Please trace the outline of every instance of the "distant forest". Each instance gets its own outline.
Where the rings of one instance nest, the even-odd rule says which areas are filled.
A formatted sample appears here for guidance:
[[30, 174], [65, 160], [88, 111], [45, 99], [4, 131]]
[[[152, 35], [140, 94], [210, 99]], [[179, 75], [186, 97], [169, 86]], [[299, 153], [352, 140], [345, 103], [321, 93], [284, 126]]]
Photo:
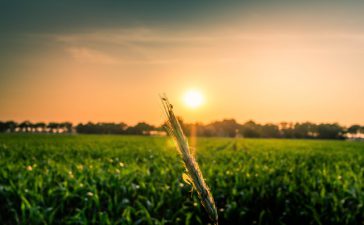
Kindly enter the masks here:
[[[294, 138], [317, 139], [334, 139], [357, 138], [363, 138], [364, 130], [364, 126], [357, 125], [353, 125], [349, 127], [343, 127], [336, 123], [325, 123], [317, 124], [308, 122], [300, 123], [290, 123], [284, 122], [277, 124], [258, 124], [253, 121], [249, 121], [243, 124], [239, 124], [233, 119], [227, 119], [206, 124], [196, 123], [185, 123], [180, 119], [181, 125], [187, 136], [193, 135], [209, 137], [240, 137], [263, 138]], [[12, 121], [0, 122], [0, 132], [5, 133], [60, 133], [69, 134], [73, 133], [86, 134], [111, 134], [134, 135], [165, 135], [165, 130], [163, 126], [154, 126], [143, 122], [139, 123], [134, 126], [129, 126], [124, 123], [82, 123], [75, 125], [69, 122], [58, 123], [54, 122], [46, 123], [41, 122], [37, 123], [26, 121], [19, 123]]]

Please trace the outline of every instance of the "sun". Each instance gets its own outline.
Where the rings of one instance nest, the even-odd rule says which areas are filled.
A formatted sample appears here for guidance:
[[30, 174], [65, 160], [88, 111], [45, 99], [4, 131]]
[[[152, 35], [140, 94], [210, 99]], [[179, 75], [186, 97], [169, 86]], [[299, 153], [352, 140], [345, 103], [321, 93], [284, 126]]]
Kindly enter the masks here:
[[199, 107], [203, 104], [204, 100], [202, 93], [196, 90], [188, 90], [184, 95], [183, 100], [186, 106], [188, 106], [190, 108], [194, 109]]

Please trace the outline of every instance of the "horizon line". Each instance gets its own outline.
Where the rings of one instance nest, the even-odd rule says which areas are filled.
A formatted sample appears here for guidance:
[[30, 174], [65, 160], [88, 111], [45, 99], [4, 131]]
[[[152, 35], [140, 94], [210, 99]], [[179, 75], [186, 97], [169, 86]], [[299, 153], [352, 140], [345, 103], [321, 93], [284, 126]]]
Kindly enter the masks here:
[[[208, 122], [201, 122], [199, 121], [195, 122], [191, 122], [185, 121], [181, 116], [177, 118], [181, 118], [184, 124], [207, 125], [217, 122], [220, 122], [228, 120], [233, 120], [238, 124], [244, 124], [248, 122], [253, 122], [259, 125], [268, 125], [270, 124], [275, 125], [279, 125], [284, 123], [292, 125], [297, 124], [311, 123], [314, 124], [337, 124], [343, 127], [348, 127], [356, 125], [363, 126], [361, 123], [351, 123], [350, 125], [346, 124], [343, 124], [337, 121], [333, 122], [313, 122], [308, 120], [302, 121], [291, 121], [269, 122], [257, 122], [256, 120], [252, 119], [245, 120], [244, 122], [237, 121], [236, 119], [232, 118], [225, 118], [217, 120], [212, 120]], [[162, 122], [157, 125], [156, 124], [141, 120], [135, 123], [130, 123], [123, 121], [90, 121], [92, 120], [85, 122], [74, 122], [67, 120], [57, 121], [55, 120], [39, 121], [24, 119], [26, 120], [14, 120], [10, 119], [6, 120], [0, 119], [0, 123], [13, 122], [17, 124], [22, 124], [20, 123], [28, 122], [33, 124], [40, 123], [47, 123], [45, 124], [54, 123], [70, 123], [73, 125], [93, 123], [93, 124], [106, 123], [115, 123], [113, 124], [123, 123], [127, 125], [128, 126], [134, 126], [140, 123], [145, 123], [154, 126], [154, 127], [163, 126], [163, 122]]]

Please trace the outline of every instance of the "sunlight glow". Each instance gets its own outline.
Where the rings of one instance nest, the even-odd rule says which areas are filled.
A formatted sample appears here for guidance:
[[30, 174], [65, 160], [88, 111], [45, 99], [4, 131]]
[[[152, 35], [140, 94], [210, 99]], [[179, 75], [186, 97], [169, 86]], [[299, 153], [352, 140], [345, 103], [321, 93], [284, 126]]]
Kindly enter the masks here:
[[194, 90], [189, 90], [191, 91], [186, 92], [183, 98], [185, 105], [191, 108], [197, 108], [202, 105], [202, 104], [204, 100], [203, 95], [202, 96], [201, 92]]

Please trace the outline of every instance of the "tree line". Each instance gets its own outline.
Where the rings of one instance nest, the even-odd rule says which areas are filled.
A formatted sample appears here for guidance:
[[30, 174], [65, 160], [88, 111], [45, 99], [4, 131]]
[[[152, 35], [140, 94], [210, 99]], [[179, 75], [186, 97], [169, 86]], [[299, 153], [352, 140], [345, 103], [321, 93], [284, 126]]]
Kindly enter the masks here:
[[[227, 119], [206, 124], [198, 123], [184, 123], [182, 119], [179, 119], [182, 127], [187, 136], [194, 135], [208, 137], [240, 137], [263, 138], [294, 138], [317, 139], [345, 139], [350, 134], [364, 133], [364, 126], [354, 125], [347, 127], [342, 126], [336, 123], [323, 123], [317, 124], [309, 122], [299, 123], [290, 123], [284, 122], [277, 124], [267, 123], [269, 124], [261, 124], [251, 121], [241, 124], [232, 119]], [[129, 126], [125, 123], [93, 123], [91, 122], [74, 125], [69, 122], [58, 123], [54, 122], [46, 123], [42, 122], [34, 123], [27, 121], [19, 123], [12, 121], [0, 122], [0, 132], [6, 132], [13, 133], [17, 132], [24, 133], [68, 133], [91, 134], [113, 134], [136, 135], [144, 135], [163, 134], [164, 129], [163, 125], [159, 126], [154, 126], [144, 122], [140, 122], [133, 126]]]
[[86, 123], [81, 123], [74, 125], [69, 122], [56, 123], [56, 122], [45, 123], [43, 122], [33, 123], [29, 121], [26, 121], [19, 123], [12, 121], [8, 121], [4, 122], [0, 121], [0, 132], [15, 133], [69, 133], [92, 134], [121, 134], [144, 135], [153, 130], [159, 130], [161, 129], [148, 124], [144, 122], [139, 123], [134, 126], [129, 126], [124, 123], [94, 123], [90, 122]]
[[29, 121], [26, 121], [19, 123], [12, 121], [8, 121], [4, 122], [0, 121], [0, 132], [7, 132], [14, 133], [12, 132], [31, 133], [71, 133], [73, 129], [73, 127], [72, 123], [68, 122], [57, 123], [55, 122], [46, 123], [42, 122], [33, 123]]
[[348, 134], [364, 133], [364, 126], [357, 125], [353, 125], [349, 127], [344, 127], [336, 123], [323, 123], [317, 124], [309, 122], [297, 123], [292, 123], [284, 122], [277, 124], [267, 123], [269, 124], [258, 124], [251, 120], [243, 124], [239, 124], [233, 119], [225, 119], [227, 120], [217, 121], [206, 125], [200, 124], [186, 124], [182, 123], [185, 131], [190, 135], [192, 131], [198, 136], [205, 136], [210, 137], [215, 136], [230, 137], [234, 137], [238, 136], [242, 137], [259, 138], [294, 138], [298, 139], [302, 138], [309, 139], [345, 139]]

